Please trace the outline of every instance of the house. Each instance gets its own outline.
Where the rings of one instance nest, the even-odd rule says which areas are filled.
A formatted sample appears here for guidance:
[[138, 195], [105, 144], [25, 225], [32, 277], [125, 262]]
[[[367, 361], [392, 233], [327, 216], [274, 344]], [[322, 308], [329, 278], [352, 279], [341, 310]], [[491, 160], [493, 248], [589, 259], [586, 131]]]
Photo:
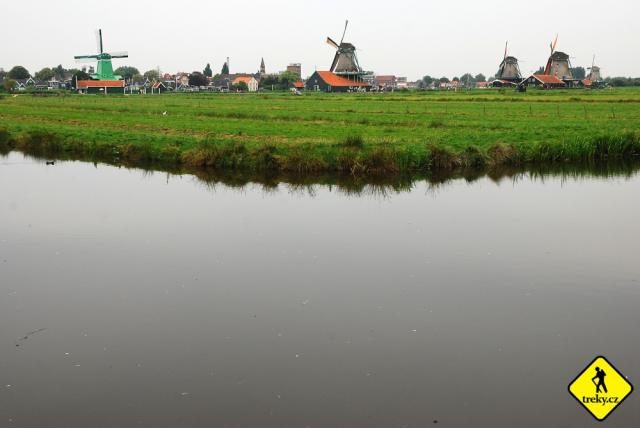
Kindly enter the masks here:
[[251, 76], [238, 76], [233, 79], [232, 84], [234, 86], [241, 84], [239, 83], [243, 83], [247, 84], [248, 92], [257, 92], [259, 83], [257, 79], [255, 77]]
[[311, 91], [334, 92], [363, 92], [371, 90], [371, 84], [366, 82], [351, 80], [328, 71], [317, 71], [306, 81], [306, 89]]
[[529, 77], [522, 82], [521, 85], [532, 86], [538, 86], [546, 89], [561, 88], [566, 87], [566, 84], [556, 76], [550, 75], [534, 74]]
[[490, 82], [476, 82], [475, 87], [478, 89], [486, 89], [490, 87]]
[[293, 83], [293, 88], [299, 91], [303, 90], [305, 87], [304, 83], [300, 80], [297, 81]]
[[462, 85], [460, 81], [456, 80], [451, 80], [453, 81], [445, 82], [440, 82], [439, 85], [439, 89], [444, 90], [452, 90], [457, 91]]
[[176, 86], [181, 87], [188, 87], [189, 85], [189, 74], [187, 73], [178, 73], [175, 77], [176, 82]]
[[167, 87], [164, 83], [159, 81], [156, 81], [152, 83], [151, 88], [151, 93], [153, 94], [155, 93], [160, 94], [167, 91]]
[[125, 80], [77, 80], [77, 89], [81, 93], [98, 93], [102, 94], [115, 93], [125, 93]]
[[[397, 81], [396, 76], [390, 75], [379, 75], [374, 77], [373, 84], [381, 91], [385, 90], [389, 90], [389, 91], [397, 89]], [[406, 78], [405, 81], [406, 83]]]

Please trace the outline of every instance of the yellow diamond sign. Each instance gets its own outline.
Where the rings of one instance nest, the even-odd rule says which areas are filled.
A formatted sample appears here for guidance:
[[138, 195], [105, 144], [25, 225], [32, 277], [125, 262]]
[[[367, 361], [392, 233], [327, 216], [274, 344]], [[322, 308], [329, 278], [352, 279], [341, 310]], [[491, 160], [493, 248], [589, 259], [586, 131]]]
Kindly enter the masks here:
[[569, 386], [569, 392], [577, 401], [599, 421], [603, 421], [630, 395], [633, 390], [633, 385], [605, 358], [601, 356], [593, 360], [574, 380]]

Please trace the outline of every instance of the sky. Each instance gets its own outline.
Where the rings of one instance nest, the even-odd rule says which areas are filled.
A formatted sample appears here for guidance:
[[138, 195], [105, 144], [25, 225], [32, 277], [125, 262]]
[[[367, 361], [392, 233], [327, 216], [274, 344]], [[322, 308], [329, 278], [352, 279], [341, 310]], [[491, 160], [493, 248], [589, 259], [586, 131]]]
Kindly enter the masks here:
[[570, 55], [573, 66], [590, 66], [594, 54], [604, 76], [640, 76], [640, 27], [637, 23], [640, 12], [639, 0], [614, 0], [610, 2], [542, 0], [518, 4], [495, 0], [450, 2], [423, 0], [350, 2], [331, 0], [304, 2], [296, 0], [244, 0], [240, 2], [176, 2], [105, 0], [68, 0], [55, 6], [50, 1], [32, 0], [26, 3], [11, 1], [3, 5], [3, 18], [0, 27], [0, 67], [6, 70], [19, 63], [33, 73], [46, 66], [81, 67], [72, 60], [74, 55], [96, 53], [95, 29], [102, 28], [106, 51], [128, 51], [129, 59], [114, 60], [114, 68], [123, 65], [133, 65], [142, 72], [159, 67], [164, 73], [202, 71], [208, 62], [216, 73], [220, 70], [226, 58], [230, 57], [231, 73], [257, 72], [263, 56], [269, 73], [284, 70], [289, 63], [302, 63], [304, 77], [316, 70], [328, 70], [335, 51], [325, 43], [327, 35], [339, 41], [347, 18], [350, 23], [345, 40], [356, 45], [361, 66], [378, 74], [393, 74], [415, 80], [425, 75], [455, 77], [465, 73], [494, 75], [503, 56], [505, 43], [509, 40], [509, 54], [518, 57], [522, 74], [529, 74], [547, 61], [551, 41], [559, 34], [557, 49]]

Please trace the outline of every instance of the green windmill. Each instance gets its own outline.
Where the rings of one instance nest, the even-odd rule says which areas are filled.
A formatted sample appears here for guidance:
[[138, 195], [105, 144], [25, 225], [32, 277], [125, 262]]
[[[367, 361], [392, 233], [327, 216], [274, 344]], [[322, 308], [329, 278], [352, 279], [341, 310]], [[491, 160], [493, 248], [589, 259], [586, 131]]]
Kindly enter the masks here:
[[102, 33], [100, 28], [96, 33], [98, 47], [99, 53], [92, 55], [84, 55], [74, 56], [75, 62], [84, 63], [93, 62], [97, 61], [96, 73], [91, 75], [91, 78], [95, 80], [121, 80], [122, 77], [114, 74], [112, 63], [112, 59], [117, 58], [128, 58], [128, 52], [118, 52], [110, 53], [104, 52], [103, 46]]

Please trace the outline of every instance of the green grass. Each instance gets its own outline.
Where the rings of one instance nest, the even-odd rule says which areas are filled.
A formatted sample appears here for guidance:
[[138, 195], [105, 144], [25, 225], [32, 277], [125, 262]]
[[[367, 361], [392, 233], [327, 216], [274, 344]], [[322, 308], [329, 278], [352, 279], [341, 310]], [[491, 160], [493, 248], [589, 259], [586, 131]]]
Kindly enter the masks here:
[[134, 96], [71, 96], [37, 97], [26, 95], [0, 98], [0, 150], [17, 149], [29, 153], [136, 164], [161, 163], [167, 165], [213, 168], [228, 171], [288, 171], [300, 173], [337, 172], [368, 175], [379, 175], [461, 168], [489, 169], [507, 165], [577, 162], [612, 158], [630, 160], [640, 155], [640, 88], [596, 91], [530, 91], [525, 94], [508, 91], [475, 91], [464, 93], [435, 92], [374, 94], [308, 94], [298, 97], [287, 94], [186, 94]]

